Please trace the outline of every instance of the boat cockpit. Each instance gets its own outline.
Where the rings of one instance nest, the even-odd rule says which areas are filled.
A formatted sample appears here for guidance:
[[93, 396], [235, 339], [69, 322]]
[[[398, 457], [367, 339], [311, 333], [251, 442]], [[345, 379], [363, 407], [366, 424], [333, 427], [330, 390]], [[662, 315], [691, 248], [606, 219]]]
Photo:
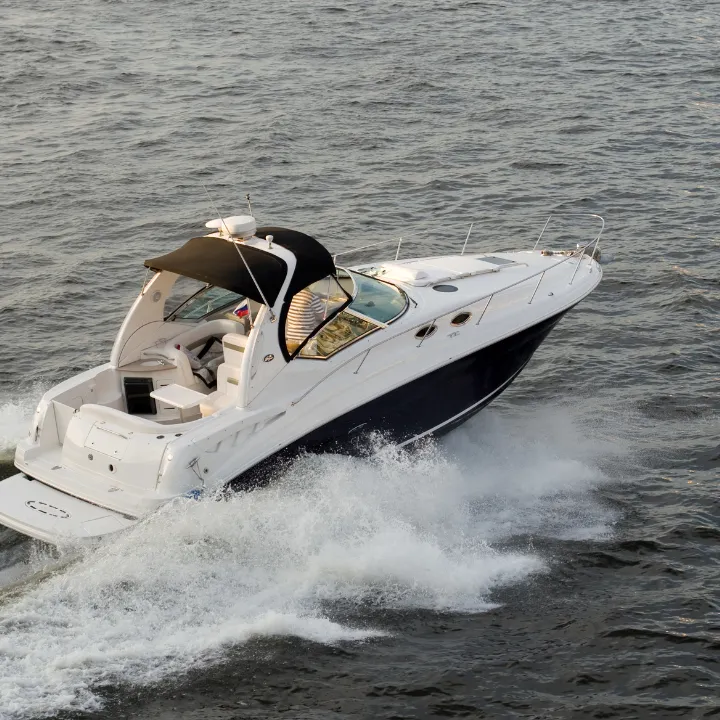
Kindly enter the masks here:
[[[240, 293], [178, 275], [164, 306], [163, 335], [172, 336], [166, 340], [162, 338], [140, 352], [137, 360], [119, 366], [127, 413], [164, 423], [183, 422], [212, 414], [232, 400], [234, 394], [227, 391], [227, 386], [240, 373], [243, 351], [261, 305]], [[189, 390], [179, 399], [166, 394], [169, 387]], [[182, 400], [194, 399], [191, 393], [195, 393], [193, 407], [187, 408]], [[217, 400], [221, 394], [226, 403], [212, 403], [213, 397]], [[218, 393], [218, 381], [224, 389]]]
[[[102, 406], [163, 425], [189, 422], [211, 416], [229, 405], [244, 407], [288, 363], [295, 360], [329, 360], [358, 340], [387, 326], [405, 312], [410, 301], [400, 287], [349, 269], [337, 268], [327, 250], [309, 236], [280, 228], [255, 228], [254, 219], [240, 216], [231, 229], [194, 239], [178, 250], [145, 263], [150, 274], [118, 333], [109, 366], [97, 372], [85, 386], [74, 385], [53, 399], [71, 413], [88, 403]], [[245, 222], [243, 237], [236, 237], [232, 231]]]

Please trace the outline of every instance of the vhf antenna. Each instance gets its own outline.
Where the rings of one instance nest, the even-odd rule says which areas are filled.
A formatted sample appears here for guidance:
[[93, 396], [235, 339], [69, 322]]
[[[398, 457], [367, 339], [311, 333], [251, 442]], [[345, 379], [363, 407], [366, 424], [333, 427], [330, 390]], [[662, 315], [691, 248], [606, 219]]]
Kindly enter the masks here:
[[212, 209], [218, 216], [229, 238], [233, 238], [226, 224], [224, 219], [215, 205], [204, 183], [201, 183], [210, 203]]
[[248, 192], [245, 196], [245, 198], [247, 202], [249, 210], [249, 214], [254, 217], [254, 216], [251, 203], [250, 195]]

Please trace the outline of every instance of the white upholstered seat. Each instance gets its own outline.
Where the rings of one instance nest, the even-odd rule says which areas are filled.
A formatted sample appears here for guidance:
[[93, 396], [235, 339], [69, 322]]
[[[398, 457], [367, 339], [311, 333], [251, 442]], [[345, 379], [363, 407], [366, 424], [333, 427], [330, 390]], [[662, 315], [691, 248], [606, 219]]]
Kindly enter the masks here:
[[204, 401], [200, 403], [200, 410], [203, 417], [210, 415], [236, 401], [239, 395], [242, 363], [248, 339], [245, 335], [234, 333], [224, 335], [222, 340], [223, 348], [224, 362], [217, 367], [217, 390], [207, 395]]

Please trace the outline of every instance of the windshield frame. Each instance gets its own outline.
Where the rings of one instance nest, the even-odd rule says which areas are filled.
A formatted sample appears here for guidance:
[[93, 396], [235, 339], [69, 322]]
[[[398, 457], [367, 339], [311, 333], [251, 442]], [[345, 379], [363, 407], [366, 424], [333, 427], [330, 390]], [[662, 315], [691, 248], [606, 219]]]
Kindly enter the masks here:
[[[300, 352], [317, 333], [349, 306], [354, 297], [346, 291], [339, 281], [336, 267], [336, 273], [329, 276], [333, 278], [340, 289], [346, 297], [345, 301], [328, 315], [321, 324], [300, 343], [297, 348], [291, 352], [288, 350], [286, 342], [286, 326], [291, 302], [294, 295], [286, 299], [281, 311], [280, 318], [278, 325], [278, 344], [285, 360], [289, 362], [298, 357]], [[317, 283], [325, 278], [320, 278]]]

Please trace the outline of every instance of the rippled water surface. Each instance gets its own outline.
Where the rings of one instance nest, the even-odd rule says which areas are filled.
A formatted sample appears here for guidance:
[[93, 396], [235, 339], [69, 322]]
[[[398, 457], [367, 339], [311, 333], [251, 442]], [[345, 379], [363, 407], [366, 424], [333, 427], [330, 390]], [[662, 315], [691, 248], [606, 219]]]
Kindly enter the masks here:
[[[13, 449], [44, 389], [107, 358], [117, 327], [143, 281], [142, 261], [178, 246], [212, 216], [203, 183], [225, 214], [243, 211], [250, 191], [259, 221], [308, 231], [334, 251], [402, 235], [408, 252], [445, 252], [461, 245], [471, 221], [477, 248], [530, 248], [549, 211], [596, 212], [606, 217], [604, 281], [594, 294], [562, 321], [515, 384], [489, 409], [441, 441], [407, 455], [379, 442], [374, 457], [303, 457], [271, 488], [224, 503], [180, 503], [93, 554], [67, 546], [57, 552], [0, 529], [0, 719], [51, 717], [234, 718], [288, 717], [703, 718], [720, 714], [720, 603], [718, 482], [720, 463], [720, 11], [714, 2], [541, 2], [289, 3], [82, 1], [67, 3], [8, 0], [0, 8], [0, 270], [0, 471], [9, 476]], [[591, 222], [565, 222], [546, 241], [560, 246], [592, 237]]]

